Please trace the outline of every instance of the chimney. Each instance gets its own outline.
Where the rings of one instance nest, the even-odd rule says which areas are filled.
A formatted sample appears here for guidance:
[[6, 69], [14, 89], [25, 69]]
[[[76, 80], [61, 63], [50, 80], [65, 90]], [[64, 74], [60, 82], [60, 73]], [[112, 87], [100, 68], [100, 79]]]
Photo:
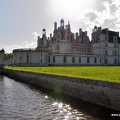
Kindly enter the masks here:
[[117, 33], [119, 37], [119, 32], [117, 32]]
[[98, 31], [100, 34], [101, 30], [101, 27], [98, 27]]
[[79, 34], [81, 37], [82, 33], [82, 28], [80, 28], [79, 30]]
[[87, 31], [85, 31], [85, 36], [87, 36]]
[[50, 34], [50, 41], [52, 37], [52, 34]]
[[78, 31], [76, 34], [76, 40], [78, 37]]
[[54, 30], [57, 30], [57, 22], [54, 22]]

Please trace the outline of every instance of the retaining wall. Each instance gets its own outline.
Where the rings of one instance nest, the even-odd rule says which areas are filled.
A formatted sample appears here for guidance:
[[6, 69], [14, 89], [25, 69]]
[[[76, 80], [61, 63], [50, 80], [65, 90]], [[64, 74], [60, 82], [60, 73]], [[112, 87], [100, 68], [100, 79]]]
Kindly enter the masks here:
[[25, 72], [21, 71], [17, 71], [5, 69], [4, 72], [5, 75], [12, 78], [22, 81], [37, 85], [50, 89], [61, 92], [68, 95], [81, 99], [85, 101], [89, 101], [89, 102], [103, 106], [107, 108], [109, 108], [113, 110], [120, 111], [120, 84], [108, 82], [94, 80], [90, 80], [77, 78], [69, 77], [54, 75], [39, 73]]

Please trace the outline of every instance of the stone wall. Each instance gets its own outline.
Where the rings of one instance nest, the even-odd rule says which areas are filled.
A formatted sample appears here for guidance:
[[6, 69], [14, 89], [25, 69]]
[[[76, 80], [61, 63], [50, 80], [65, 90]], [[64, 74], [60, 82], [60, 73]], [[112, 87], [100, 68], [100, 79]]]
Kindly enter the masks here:
[[89, 102], [103, 106], [107, 108], [109, 108], [113, 110], [120, 111], [120, 84], [108, 82], [94, 80], [90, 80], [77, 78], [62, 76], [53, 75], [40, 73], [25, 72], [21, 71], [17, 71], [5, 69], [4, 73], [5, 73], [6, 76], [22, 81], [37, 85], [60, 92], [61, 92], [68, 95], [81, 99], [85, 101], [89, 101]]

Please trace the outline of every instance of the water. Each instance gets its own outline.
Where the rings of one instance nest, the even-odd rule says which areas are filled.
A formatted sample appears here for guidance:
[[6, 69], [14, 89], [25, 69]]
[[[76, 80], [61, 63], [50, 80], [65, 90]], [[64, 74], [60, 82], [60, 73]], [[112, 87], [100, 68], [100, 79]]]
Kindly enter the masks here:
[[110, 120], [111, 118], [110, 116], [113, 111], [105, 109], [89, 103], [64, 95], [60, 94], [62, 93], [57, 93], [53, 91], [47, 90], [39, 87], [28, 85], [24, 83], [19, 82], [11, 79], [4, 76], [0, 76], [0, 120], [99, 120], [103, 119], [106, 120]]

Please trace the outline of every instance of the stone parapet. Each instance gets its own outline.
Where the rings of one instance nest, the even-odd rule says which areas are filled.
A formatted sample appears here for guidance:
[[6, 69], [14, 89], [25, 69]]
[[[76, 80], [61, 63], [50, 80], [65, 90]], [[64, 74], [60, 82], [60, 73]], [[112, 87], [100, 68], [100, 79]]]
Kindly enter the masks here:
[[26, 72], [13, 70], [5, 69], [4, 72], [5, 75], [12, 78], [17, 80], [26, 82], [32, 84], [44, 87], [48, 89], [54, 90], [77, 98], [81, 99], [85, 101], [88, 101], [95, 104], [111, 109], [116, 111], [120, 111], [120, 85], [119, 83], [105, 82], [106, 81], [91, 80], [79, 78], [70, 77], [55, 75], [40, 73]]

